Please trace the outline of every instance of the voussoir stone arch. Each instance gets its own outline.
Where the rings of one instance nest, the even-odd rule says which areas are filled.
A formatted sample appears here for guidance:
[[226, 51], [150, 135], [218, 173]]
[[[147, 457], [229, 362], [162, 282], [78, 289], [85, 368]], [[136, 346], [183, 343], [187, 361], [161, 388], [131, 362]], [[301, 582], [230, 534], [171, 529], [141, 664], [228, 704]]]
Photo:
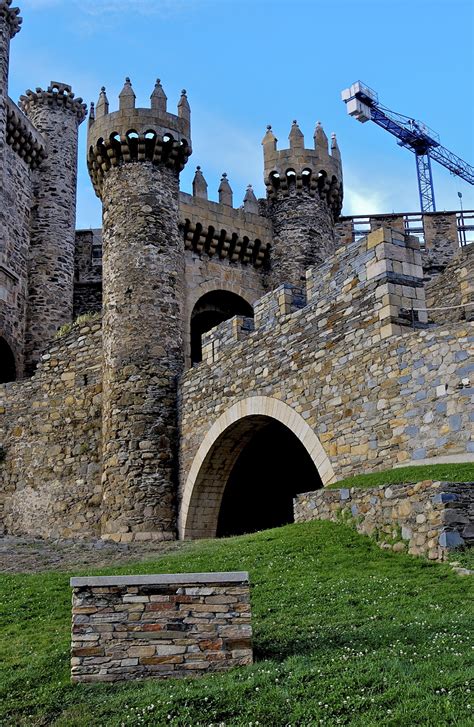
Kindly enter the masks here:
[[224, 489], [229, 475], [239, 455], [257, 429], [269, 420], [276, 420], [288, 428], [301, 442], [315, 466], [324, 485], [328, 485], [335, 480], [335, 475], [330, 461], [317, 435], [298, 412], [282, 401], [271, 397], [261, 396], [251, 396], [237, 402], [224, 412], [213, 424], [204, 438], [195, 455], [184, 485], [179, 513], [179, 535], [181, 539], [207, 537], [215, 536], [218, 513]]

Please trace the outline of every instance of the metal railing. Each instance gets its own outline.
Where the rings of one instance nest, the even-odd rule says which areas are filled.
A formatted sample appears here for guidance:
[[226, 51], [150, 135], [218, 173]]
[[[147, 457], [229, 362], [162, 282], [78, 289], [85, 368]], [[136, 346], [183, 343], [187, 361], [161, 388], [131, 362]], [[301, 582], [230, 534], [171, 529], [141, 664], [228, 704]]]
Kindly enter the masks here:
[[[387, 214], [375, 215], [360, 215], [341, 217], [339, 221], [343, 222], [352, 220], [352, 237], [353, 241], [357, 240], [366, 235], [373, 229], [373, 224], [379, 220], [383, 220], [388, 222], [391, 218], [398, 219], [403, 218], [404, 230], [405, 234], [415, 235], [419, 238], [421, 247], [425, 247], [425, 233], [423, 217], [421, 213], [395, 213], [391, 215]], [[460, 247], [463, 247], [474, 242], [474, 210], [456, 211], [456, 225], [458, 242]], [[441, 216], [451, 213], [432, 213]]]

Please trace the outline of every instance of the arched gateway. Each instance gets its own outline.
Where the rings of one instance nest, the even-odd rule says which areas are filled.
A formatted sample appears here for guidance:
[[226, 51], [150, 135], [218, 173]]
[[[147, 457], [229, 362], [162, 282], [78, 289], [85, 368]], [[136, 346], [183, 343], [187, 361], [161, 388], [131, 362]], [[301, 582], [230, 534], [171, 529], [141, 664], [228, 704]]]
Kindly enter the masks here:
[[208, 432], [195, 455], [183, 491], [179, 519], [179, 530], [181, 539], [212, 537], [272, 527], [292, 520], [291, 505], [293, 496], [298, 492], [313, 490], [334, 480], [335, 476], [330, 462], [317, 436], [300, 414], [281, 401], [270, 397], [256, 396], [239, 401], [220, 416]]

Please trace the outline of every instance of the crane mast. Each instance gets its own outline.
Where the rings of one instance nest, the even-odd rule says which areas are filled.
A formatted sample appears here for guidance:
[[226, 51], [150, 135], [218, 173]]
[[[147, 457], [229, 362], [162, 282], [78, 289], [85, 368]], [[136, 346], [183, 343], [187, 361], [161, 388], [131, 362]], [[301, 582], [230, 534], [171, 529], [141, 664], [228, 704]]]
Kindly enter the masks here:
[[431, 166], [432, 159], [448, 169], [453, 175], [457, 176], [474, 185], [474, 168], [466, 162], [441, 145], [438, 134], [432, 130], [422, 122], [390, 110], [380, 103], [376, 92], [362, 82], [358, 81], [342, 92], [342, 100], [346, 103], [347, 113], [362, 123], [371, 120], [397, 138], [399, 145], [407, 148], [415, 153], [421, 212], [436, 212], [434, 189]]

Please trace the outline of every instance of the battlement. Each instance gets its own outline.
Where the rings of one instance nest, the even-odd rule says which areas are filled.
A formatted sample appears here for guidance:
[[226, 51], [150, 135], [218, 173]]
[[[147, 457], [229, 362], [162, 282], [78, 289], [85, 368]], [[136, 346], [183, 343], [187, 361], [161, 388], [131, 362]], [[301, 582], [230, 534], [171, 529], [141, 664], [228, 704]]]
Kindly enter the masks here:
[[191, 144], [190, 109], [185, 90], [182, 91], [176, 115], [166, 111], [167, 99], [158, 79], [153, 92], [149, 108], [135, 108], [136, 97], [128, 77], [119, 98], [119, 111], [109, 112], [109, 103], [103, 86], [96, 108], [91, 108], [88, 136], [88, 168], [97, 196], [101, 196], [104, 174], [111, 168], [130, 161], [150, 161], [156, 164], [161, 164], [182, 171], [192, 151]]
[[51, 107], [58, 106], [56, 107], [63, 108], [77, 117], [79, 124], [83, 121], [87, 114], [87, 106], [80, 97], [76, 97], [70, 85], [64, 83], [51, 81], [46, 91], [38, 87], [35, 91], [27, 90], [26, 95], [20, 96], [20, 107], [27, 115], [34, 106], [42, 104]]
[[20, 31], [22, 22], [22, 18], [20, 16], [20, 9], [17, 7], [11, 7], [12, 0], [0, 0], [0, 18], [5, 18], [10, 28], [10, 37], [12, 38]]
[[14, 102], [8, 98], [7, 101], [7, 112], [6, 141], [19, 156], [33, 169], [38, 168], [46, 157], [46, 147], [45, 142], [42, 136]]
[[252, 265], [258, 268], [266, 265], [269, 261], [271, 233], [271, 225], [268, 219], [255, 213], [246, 211], [245, 207], [238, 209], [197, 196], [193, 196], [180, 192], [180, 226], [183, 231], [186, 249], [191, 250], [199, 255], [206, 254], [211, 257]]
[[217, 361], [226, 347], [242, 340], [254, 330], [257, 341], [264, 334], [273, 332], [279, 327], [287, 326], [290, 333], [293, 315], [305, 315], [305, 331], [321, 338], [323, 343], [339, 341], [349, 333], [369, 346], [389, 337], [400, 335], [406, 331], [426, 327], [427, 319], [422, 267], [418, 241], [412, 237], [405, 238], [399, 231], [380, 228], [359, 241], [339, 250], [322, 266], [308, 268], [305, 287], [284, 284], [266, 294], [254, 304], [254, 325], [237, 316], [216, 326], [203, 336], [203, 360], [209, 364]]
[[277, 139], [269, 125], [262, 142], [264, 154], [264, 176], [268, 197], [272, 198], [281, 195], [285, 196], [305, 191], [312, 196], [318, 195], [327, 201], [335, 216], [338, 216], [342, 207], [342, 197], [343, 193], [341, 157], [335, 135], [332, 135], [331, 152], [329, 154], [328, 139], [319, 121], [314, 132], [314, 149], [304, 148], [304, 136], [294, 120], [289, 136], [290, 145], [288, 149], [277, 150]]

